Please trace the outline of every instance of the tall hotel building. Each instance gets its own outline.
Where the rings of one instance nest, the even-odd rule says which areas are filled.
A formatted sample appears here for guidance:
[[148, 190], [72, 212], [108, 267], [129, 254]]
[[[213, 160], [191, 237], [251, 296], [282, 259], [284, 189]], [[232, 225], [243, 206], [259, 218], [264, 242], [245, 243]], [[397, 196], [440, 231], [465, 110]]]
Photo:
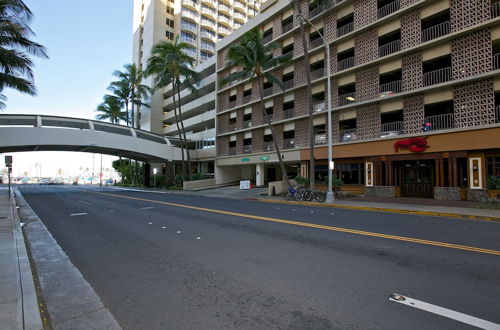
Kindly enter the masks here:
[[[191, 46], [187, 51], [189, 55], [196, 59], [199, 64], [197, 68], [203, 78], [198, 87], [200, 92], [195, 96], [186, 90], [182, 91], [183, 117], [188, 140], [196, 141], [197, 151], [193, 152], [194, 159], [204, 162], [202, 171], [206, 172], [208, 164], [213, 169], [214, 148], [215, 132], [215, 63], [216, 43], [226, 37], [259, 12], [260, 0], [134, 0], [133, 29], [134, 33], [133, 48], [133, 61], [140, 68], [144, 69], [151, 54], [152, 47], [160, 41], [168, 40], [173, 41], [177, 35], [181, 42], [185, 42]], [[142, 129], [169, 136], [178, 136], [171, 96], [172, 91], [167, 88], [154, 94], [150, 98], [151, 109], [142, 108], [140, 121]], [[152, 79], [146, 79], [144, 83], [152, 86]]]
[[[263, 4], [260, 15], [218, 43], [216, 69], [218, 80], [230, 73], [225, 67], [225, 58], [228, 48], [240, 41], [243, 34], [254, 27], [263, 31], [266, 42], [275, 41], [279, 46], [274, 55], [287, 54], [291, 60], [288, 64], [273, 69], [272, 73], [283, 81], [285, 91], [267, 82], [264, 87], [265, 117], [260, 107], [257, 81], [242, 81], [217, 89], [217, 139], [216, 176], [219, 183], [251, 178], [259, 186], [281, 177], [272, 141], [276, 139], [282, 150], [289, 176], [308, 174], [309, 158], [308, 104], [306, 94], [305, 66], [310, 66], [314, 107], [316, 175], [318, 179], [326, 178], [328, 165], [326, 141], [327, 125], [332, 125], [335, 174], [343, 180], [345, 189], [377, 196], [409, 196], [456, 200], [463, 199], [476, 200], [486, 198], [488, 178], [500, 176], [500, 3], [496, 0], [334, 0], [330, 8], [318, 8], [303, 0], [301, 6], [304, 14], [322, 33], [330, 49], [331, 72], [326, 72], [325, 48], [319, 35], [312, 28], [306, 27], [310, 63], [304, 63], [302, 42], [297, 21], [287, 1], [269, 1]], [[333, 121], [327, 123], [325, 81], [329, 76], [332, 84]], [[270, 117], [274, 126], [274, 137], [265, 126]]]

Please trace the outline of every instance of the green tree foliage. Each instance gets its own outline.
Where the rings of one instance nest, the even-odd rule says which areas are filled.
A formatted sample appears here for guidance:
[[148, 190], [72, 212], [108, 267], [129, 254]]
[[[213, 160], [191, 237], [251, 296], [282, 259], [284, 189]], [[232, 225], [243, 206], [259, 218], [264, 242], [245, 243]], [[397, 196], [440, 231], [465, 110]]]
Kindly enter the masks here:
[[43, 58], [47, 58], [46, 49], [41, 45], [29, 39], [34, 35], [29, 26], [32, 17], [32, 13], [22, 0], [0, 0], [0, 109], [5, 108], [6, 96], [2, 93], [5, 88], [11, 88], [25, 94], [36, 95], [36, 89], [34, 83], [34, 77], [32, 69], [33, 65], [31, 56]]

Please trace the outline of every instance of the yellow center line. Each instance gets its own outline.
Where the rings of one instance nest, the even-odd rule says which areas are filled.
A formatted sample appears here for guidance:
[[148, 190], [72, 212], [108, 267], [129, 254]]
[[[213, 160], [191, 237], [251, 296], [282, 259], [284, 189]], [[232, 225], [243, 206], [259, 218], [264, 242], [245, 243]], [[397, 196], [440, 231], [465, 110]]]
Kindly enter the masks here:
[[338, 227], [329, 226], [311, 223], [260, 216], [229, 211], [220, 210], [174, 203], [152, 200], [142, 198], [118, 195], [114, 194], [98, 192], [94, 192], [92, 193], [114, 197], [147, 202], [182, 208], [213, 213], [235, 216], [236, 217], [247, 218], [256, 220], [273, 222], [305, 227], [348, 233], [365, 236], [382, 238], [386, 239], [409, 242], [427, 245], [443, 247], [495, 255], [500, 255], [500, 250], [495, 250], [482, 248], [462, 245], [414, 238], [409, 237], [385, 234], [365, 231]]

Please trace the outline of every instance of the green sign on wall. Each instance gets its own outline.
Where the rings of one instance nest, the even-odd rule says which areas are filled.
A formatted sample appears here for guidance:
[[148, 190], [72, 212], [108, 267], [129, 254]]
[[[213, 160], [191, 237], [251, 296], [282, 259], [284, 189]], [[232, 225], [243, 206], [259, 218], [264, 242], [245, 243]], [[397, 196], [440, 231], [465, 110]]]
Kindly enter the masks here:
[[262, 156], [261, 155], [260, 160], [265, 161], [269, 160], [269, 156]]
[[250, 160], [247, 156], [246, 158], [242, 158], [241, 161], [242, 162], [249, 162]]

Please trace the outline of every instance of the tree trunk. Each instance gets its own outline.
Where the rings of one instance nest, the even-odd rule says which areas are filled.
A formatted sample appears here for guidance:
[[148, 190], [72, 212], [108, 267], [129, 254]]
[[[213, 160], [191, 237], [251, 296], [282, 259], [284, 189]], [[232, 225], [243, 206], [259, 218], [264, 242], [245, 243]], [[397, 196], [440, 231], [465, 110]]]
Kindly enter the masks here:
[[[273, 143], [278, 159], [280, 167], [282, 174], [282, 178], [285, 183], [287, 187], [287, 192], [290, 190], [291, 186], [289, 180], [280, 150], [279, 146], [275, 137], [274, 130], [270, 119], [267, 123], [268, 127], [271, 131], [271, 133], [273, 137]], [[266, 115], [264, 101], [263, 90], [262, 88], [263, 84], [263, 80], [262, 75], [258, 75], [257, 77], [259, 81], [260, 101], [262, 112], [264, 118]]]
[[125, 101], [126, 115], [126, 125], [129, 126], [130, 124], [129, 111], [128, 104], [128, 100]]
[[135, 101], [135, 88], [132, 92], [131, 112], [131, 127], [135, 128], [135, 113], [134, 109]]
[[304, 24], [304, 20], [302, 16], [302, 11], [299, 0], [294, 0], [294, 5], [297, 12], [300, 25], [300, 32], [302, 40], [302, 46], [304, 54], [305, 73], [307, 86], [306, 92], [308, 104], [309, 113], [308, 114], [308, 123], [310, 136], [309, 137], [309, 156], [310, 160], [309, 165], [309, 172], [310, 188], [314, 193], [315, 189], [315, 166], [314, 143], [315, 136], [314, 133], [314, 126], [313, 117], [314, 113], [312, 99], [312, 92], [310, 70], [309, 56], [305, 32]]
[[188, 140], [187, 140], [182, 116], [180, 90], [180, 82], [178, 82], [177, 85], [177, 90], [179, 105], [178, 104], [179, 115], [179, 119], [183, 136], [185, 143], [186, 154], [187, 162], [187, 169], [188, 177], [191, 178], [192, 174], [191, 161], [189, 151]]
[[172, 83], [172, 88], [173, 92], [172, 96], [173, 100], [174, 115], [175, 115], [176, 124], [181, 144], [182, 164], [181, 162], [182, 177], [183, 181], [186, 176], [185, 168], [184, 149], [184, 144], [181, 130], [179, 124], [179, 118], [178, 118], [176, 102], [175, 95], [175, 83]]

